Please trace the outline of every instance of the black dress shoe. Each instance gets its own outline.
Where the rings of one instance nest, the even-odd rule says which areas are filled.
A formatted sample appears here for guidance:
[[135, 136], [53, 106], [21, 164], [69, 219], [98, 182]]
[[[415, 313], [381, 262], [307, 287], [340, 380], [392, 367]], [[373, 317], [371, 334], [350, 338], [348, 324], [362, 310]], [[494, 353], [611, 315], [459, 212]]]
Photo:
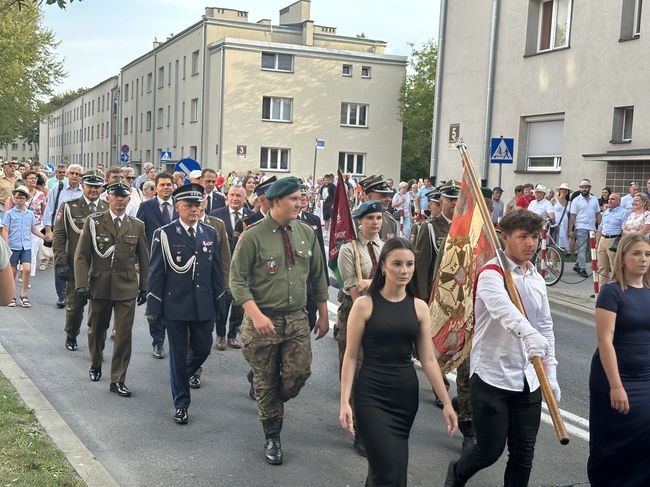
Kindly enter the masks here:
[[580, 270], [578, 273], [579, 276], [583, 278], [588, 278], [589, 276], [589, 274], [585, 271], [587, 270]]
[[78, 347], [77, 342], [75, 337], [69, 337], [69, 335], [66, 339], [65, 345], [68, 350], [73, 351], [77, 350]]
[[158, 359], [163, 359], [164, 357], [164, 352], [162, 344], [158, 344], [160, 345], [154, 345], [153, 348], [153, 357], [157, 358]]
[[198, 389], [201, 387], [201, 383], [200, 378], [198, 375], [194, 374], [189, 378], [189, 387], [193, 389]]
[[123, 382], [118, 382], [114, 383], [110, 383], [110, 392], [116, 393], [117, 394], [122, 397], [129, 397], [131, 396], [131, 392], [126, 386]]
[[174, 415], [174, 421], [178, 424], [187, 424], [188, 420], [188, 412], [187, 408], [178, 408], [180, 409], [176, 409], [176, 411]]
[[265, 446], [265, 459], [269, 464], [274, 465], [281, 465], [283, 460], [282, 455], [280, 437], [275, 437], [266, 439]]
[[65, 307], [65, 301], [63, 300], [57, 300], [56, 305], [57, 308], [61, 309]]
[[91, 381], [95, 382], [99, 381], [102, 375], [101, 367], [95, 368], [91, 367], [89, 371], [89, 376]]
[[448, 466], [447, 475], [445, 480], [444, 487], [465, 487], [465, 482], [459, 479], [456, 475], [455, 467], [457, 462], [455, 461], [451, 461]]

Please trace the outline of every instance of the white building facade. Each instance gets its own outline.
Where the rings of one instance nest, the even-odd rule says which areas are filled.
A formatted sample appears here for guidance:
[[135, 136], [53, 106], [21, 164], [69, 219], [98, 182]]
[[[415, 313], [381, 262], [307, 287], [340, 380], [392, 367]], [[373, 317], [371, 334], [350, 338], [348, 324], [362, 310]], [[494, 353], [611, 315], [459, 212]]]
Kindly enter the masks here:
[[[642, 8], [642, 0], [541, 0], [476, 2], [469, 0], [441, 0], [441, 33], [431, 169], [439, 179], [459, 178], [461, 173], [457, 151], [450, 144], [451, 132], [459, 133], [468, 147], [478, 174], [491, 186], [502, 185], [509, 196], [514, 185], [529, 182], [555, 187], [566, 181], [575, 189], [582, 178], [590, 178], [595, 192], [606, 185], [625, 193], [631, 180], [643, 184], [650, 175], [650, 98], [647, 94], [650, 65], [647, 61], [650, 50], [650, 10]], [[498, 165], [490, 163], [490, 138], [501, 136], [514, 139], [513, 163], [503, 165], [501, 178]]]
[[0, 146], [0, 160], [12, 160], [20, 162], [31, 160], [38, 160], [38, 148], [36, 144], [31, 144], [21, 137], [18, 137], [11, 142], [4, 146]]

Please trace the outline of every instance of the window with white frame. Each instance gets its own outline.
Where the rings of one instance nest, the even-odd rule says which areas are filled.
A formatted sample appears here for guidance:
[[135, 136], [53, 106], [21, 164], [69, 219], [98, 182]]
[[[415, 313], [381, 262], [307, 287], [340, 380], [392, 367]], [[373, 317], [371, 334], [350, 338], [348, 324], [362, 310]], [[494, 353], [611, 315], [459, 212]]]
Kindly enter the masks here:
[[194, 75], [198, 74], [199, 70], [199, 50], [195, 50], [197, 51], [192, 52], [191, 63], [191, 74]]
[[162, 107], [157, 109], [157, 120], [156, 127], [158, 128], [162, 128], [163, 124], [163, 120], [164, 112], [163, 114], [163, 109]]
[[353, 175], [364, 175], [364, 166], [366, 157], [366, 153], [339, 152], [339, 158], [338, 167], [341, 172], [345, 173], [349, 173]]
[[635, 39], [639, 38], [641, 31], [642, 0], [622, 0], [621, 30], [620, 35], [620, 40], [623, 41]]
[[371, 67], [369, 66], [362, 66], [361, 69], [361, 78], [371, 78]]
[[292, 104], [293, 100], [291, 98], [271, 97], [263, 96], [262, 119], [266, 121], [271, 121], [292, 122]]
[[151, 111], [147, 111], [146, 114], [146, 130], [149, 131], [152, 129], [152, 113]]
[[342, 75], [344, 76], [351, 77], [353, 74], [353, 69], [352, 65], [348, 64], [343, 64], [342, 67]]
[[151, 92], [152, 90], [152, 74], [151, 72], [147, 74], [147, 80], [146, 82], [147, 92]]
[[278, 148], [262, 147], [260, 157], [260, 169], [279, 171], [289, 171], [289, 160], [290, 150], [285, 148]]
[[527, 135], [526, 142], [526, 170], [531, 171], [560, 171], [562, 157], [564, 117], [554, 117], [530, 117], [525, 119]]
[[293, 71], [293, 55], [285, 54], [263, 52], [261, 59], [261, 65], [262, 69], [267, 70], [271, 70], [291, 72]]
[[623, 107], [618, 107], [614, 108], [613, 126], [611, 143], [624, 143], [632, 141], [632, 131], [634, 111], [634, 106], [625, 106]]
[[571, 20], [572, 0], [540, 0], [539, 5], [538, 42], [537, 49], [538, 52], [568, 47], [569, 43]]
[[634, 22], [633, 24], [634, 34], [637, 38], [640, 34], [641, 30], [641, 24], [642, 2], [643, 0], [635, 0], [634, 15]]
[[190, 113], [190, 122], [197, 122], [198, 120], [198, 104], [199, 98], [195, 98], [191, 100]]
[[124, 94], [123, 98], [125, 102], [127, 102], [129, 97], [129, 85], [127, 82], [124, 86]]
[[163, 88], [164, 84], [164, 66], [162, 66], [158, 68], [158, 89]]
[[340, 124], [344, 126], [363, 127], [367, 127], [367, 116], [368, 106], [367, 104], [351, 103], [343, 102], [341, 105]]

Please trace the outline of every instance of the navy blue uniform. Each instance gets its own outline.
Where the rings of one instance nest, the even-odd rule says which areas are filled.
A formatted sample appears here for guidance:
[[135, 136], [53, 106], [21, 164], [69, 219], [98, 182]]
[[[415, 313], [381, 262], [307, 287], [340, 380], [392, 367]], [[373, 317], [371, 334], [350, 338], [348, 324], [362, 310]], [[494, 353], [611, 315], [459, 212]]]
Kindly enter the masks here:
[[[190, 401], [190, 394], [188, 380], [209, 355], [212, 343], [212, 326], [216, 313], [217, 300], [224, 292], [223, 274], [219, 254], [218, 238], [215, 230], [199, 221], [196, 225], [196, 236], [193, 240], [177, 219], [154, 232], [152, 241], [146, 315], [151, 316], [161, 316], [166, 326], [169, 343], [172, 394], [175, 408], [188, 408]], [[188, 341], [190, 350], [188, 354]]]

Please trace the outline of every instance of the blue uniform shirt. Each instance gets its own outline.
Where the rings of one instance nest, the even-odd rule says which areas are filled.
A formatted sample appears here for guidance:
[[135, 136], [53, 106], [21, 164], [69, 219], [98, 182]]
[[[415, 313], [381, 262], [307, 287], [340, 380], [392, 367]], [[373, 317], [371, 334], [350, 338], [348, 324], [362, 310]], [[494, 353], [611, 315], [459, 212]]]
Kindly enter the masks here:
[[34, 213], [30, 210], [26, 208], [21, 211], [14, 206], [3, 215], [2, 225], [8, 227], [8, 241], [9, 247], [13, 250], [27, 250], [32, 248], [32, 227], [36, 225], [36, 221]]

